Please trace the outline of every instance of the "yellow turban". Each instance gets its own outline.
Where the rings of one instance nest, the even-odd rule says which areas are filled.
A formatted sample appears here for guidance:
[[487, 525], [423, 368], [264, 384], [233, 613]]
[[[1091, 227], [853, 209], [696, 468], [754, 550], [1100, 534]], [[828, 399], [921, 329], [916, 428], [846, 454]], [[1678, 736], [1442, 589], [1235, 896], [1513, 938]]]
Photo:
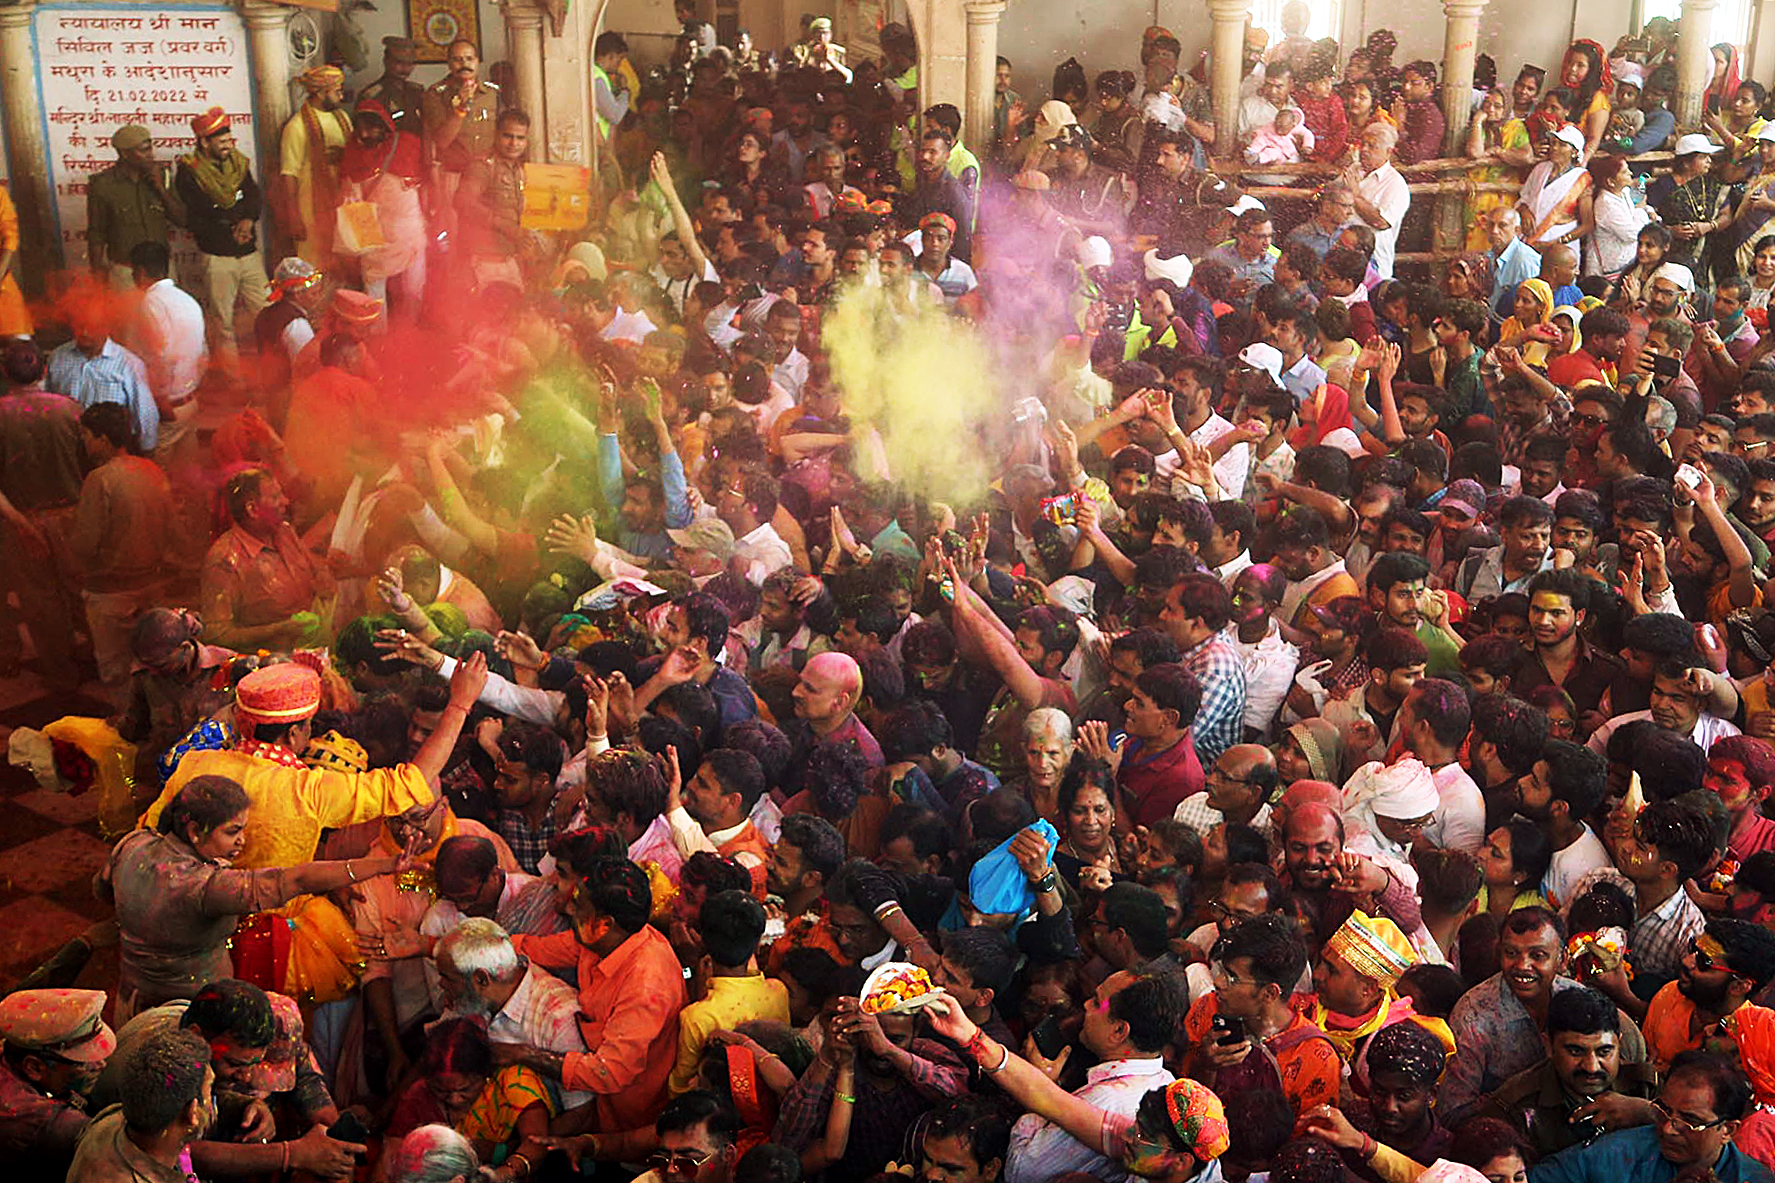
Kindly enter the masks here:
[[344, 79], [343, 71], [335, 66], [323, 65], [304, 72], [298, 80], [309, 94], [321, 93], [336, 86], [342, 86]]
[[1384, 917], [1371, 917], [1357, 909], [1327, 942], [1326, 951], [1334, 953], [1357, 973], [1378, 983], [1385, 988], [1392, 988], [1403, 973], [1418, 961], [1415, 952], [1405, 935], [1393, 921]]

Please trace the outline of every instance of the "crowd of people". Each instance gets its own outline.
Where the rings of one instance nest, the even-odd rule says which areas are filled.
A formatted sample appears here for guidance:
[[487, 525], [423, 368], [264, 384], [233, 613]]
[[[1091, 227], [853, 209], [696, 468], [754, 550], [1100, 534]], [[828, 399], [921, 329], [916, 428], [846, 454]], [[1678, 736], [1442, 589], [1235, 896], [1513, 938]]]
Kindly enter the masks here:
[[[879, 62], [845, 52], [822, 17], [779, 54], [687, 19], [668, 67], [638, 73], [614, 31], [593, 46], [600, 185], [587, 231], [541, 230], [524, 212], [529, 121], [459, 41], [442, 82], [421, 88], [402, 38], [348, 113], [341, 70], [312, 70], [263, 192], [221, 111], [200, 116], [169, 177], [146, 127], [116, 132], [118, 163], [90, 180], [89, 271], [32, 308], [8, 274], [0, 287], [0, 518], [8, 553], [0, 671], [32, 667], [57, 692], [101, 682], [113, 712], [11, 733], [11, 757], [51, 790], [98, 792], [119, 833], [93, 889], [116, 910], [0, 998], [0, 1144], [20, 1177], [103, 1183], [289, 1176], [422, 1183], [598, 1177], [662, 1183], [998, 1183], [1145, 1178], [1174, 1183], [1769, 1183], [1775, 1151], [1775, 533], [1775, 230], [1775, 126], [1731, 46], [1717, 46], [1705, 127], [1676, 134], [1669, 24], [1499, 79], [1484, 60], [1465, 146], [1476, 188], [1471, 250], [1429, 263], [1399, 243], [1414, 203], [1397, 166], [1450, 155], [1433, 63], [1396, 64], [1384, 29], [1352, 52], [1308, 39], [1297, 2], [1275, 44], [1249, 30], [1236, 126], [1223, 126], [1172, 32], [1147, 29], [1135, 72], [1064, 64], [1037, 105], [1001, 59], [991, 141], [965, 147], [955, 106], [923, 105], [911, 33], [887, 25]], [[1319, 164], [1310, 200], [1253, 196], [1254, 168]], [[197, 277], [173, 273], [172, 228], [195, 239]], [[118, 978], [95, 982], [93, 951], [112, 943]], [[19, 243], [0, 206], [0, 274]], [[875, 1006], [884, 974], [910, 1003]], [[263, 240], [294, 247], [266, 273]]]

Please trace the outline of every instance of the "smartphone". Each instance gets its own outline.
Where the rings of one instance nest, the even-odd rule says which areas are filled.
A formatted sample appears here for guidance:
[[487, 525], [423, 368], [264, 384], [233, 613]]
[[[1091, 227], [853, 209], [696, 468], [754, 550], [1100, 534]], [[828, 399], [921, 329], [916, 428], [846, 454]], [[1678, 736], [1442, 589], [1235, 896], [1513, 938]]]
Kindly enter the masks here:
[[1674, 475], [1676, 481], [1692, 491], [1698, 487], [1703, 475], [1695, 466], [1685, 463], [1678, 466]]
[[358, 1145], [367, 1145], [370, 1132], [358, 1114], [347, 1111], [327, 1130], [327, 1136], [337, 1141]]
[[1216, 1043], [1220, 1046], [1231, 1046], [1242, 1042], [1247, 1038], [1244, 1020], [1238, 1017], [1216, 1014], [1211, 1021], [1211, 1029], [1217, 1034]]
[[1030, 1032], [1032, 1040], [1043, 1057], [1049, 1060], [1057, 1059], [1068, 1044], [1058, 1019], [1050, 1014]]
[[1657, 355], [1652, 355], [1651, 366], [1654, 377], [1664, 380], [1674, 379], [1681, 371], [1681, 359], [1673, 356]]

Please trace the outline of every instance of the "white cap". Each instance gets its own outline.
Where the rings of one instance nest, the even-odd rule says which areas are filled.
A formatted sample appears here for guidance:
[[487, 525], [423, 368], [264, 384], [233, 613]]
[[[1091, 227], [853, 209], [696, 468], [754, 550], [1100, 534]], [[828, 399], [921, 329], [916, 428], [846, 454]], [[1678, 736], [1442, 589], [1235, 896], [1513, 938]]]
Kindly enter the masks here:
[[1586, 143], [1584, 135], [1576, 126], [1568, 123], [1562, 125], [1551, 133], [1553, 137], [1566, 143], [1575, 150], [1581, 152], [1584, 148]]
[[1698, 153], [1711, 155], [1722, 150], [1720, 146], [1713, 144], [1704, 134], [1691, 133], [1681, 136], [1676, 142], [1674, 153], [1677, 157]]
[[1188, 285], [1193, 274], [1193, 264], [1186, 254], [1181, 254], [1169, 259], [1161, 258], [1156, 249], [1147, 251], [1144, 257], [1144, 277], [1149, 280], [1168, 280], [1181, 289]]
[[1236, 203], [1226, 208], [1227, 212], [1235, 217], [1252, 210], [1263, 210], [1267, 208], [1262, 201], [1251, 195], [1247, 194], [1241, 196]]
[[1111, 267], [1114, 257], [1113, 249], [1106, 239], [1100, 236], [1091, 236], [1080, 243], [1076, 250], [1077, 262], [1086, 269]]
[[1652, 279], [1664, 278], [1675, 284], [1685, 293], [1693, 293], [1695, 289], [1694, 275], [1687, 266], [1672, 262], [1666, 262], [1653, 272]]
[[1775, 121], [1765, 121], [1759, 130], [1756, 137], [1759, 141], [1766, 141], [1775, 142]]
[[1643, 90], [1646, 75], [1644, 69], [1636, 63], [1624, 62], [1612, 66], [1616, 82], [1629, 84]]
[[1277, 385], [1282, 385], [1281, 375], [1283, 364], [1283, 355], [1273, 346], [1263, 342], [1257, 342], [1246, 346], [1238, 355], [1240, 361], [1254, 368], [1267, 372]]

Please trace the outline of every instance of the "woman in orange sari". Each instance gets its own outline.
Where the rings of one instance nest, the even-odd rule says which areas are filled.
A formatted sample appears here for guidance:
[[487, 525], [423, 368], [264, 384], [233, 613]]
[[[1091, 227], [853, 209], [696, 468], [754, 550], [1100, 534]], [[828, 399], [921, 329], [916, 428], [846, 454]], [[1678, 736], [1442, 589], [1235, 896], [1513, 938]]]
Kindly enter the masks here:
[[1519, 198], [1523, 240], [1542, 252], [1551, 246], [1576, 242], [1590, 232], [1591, 225], [1586, 222], [1583, 198], [1590, 188], [1591, 174], [1579, 164], [1584, 145], [1583, 133], [1575, 126], [1568, 123], [1554, 130], [1548, 141], [1546, 158], [1531, 171], [1522, 188]]

